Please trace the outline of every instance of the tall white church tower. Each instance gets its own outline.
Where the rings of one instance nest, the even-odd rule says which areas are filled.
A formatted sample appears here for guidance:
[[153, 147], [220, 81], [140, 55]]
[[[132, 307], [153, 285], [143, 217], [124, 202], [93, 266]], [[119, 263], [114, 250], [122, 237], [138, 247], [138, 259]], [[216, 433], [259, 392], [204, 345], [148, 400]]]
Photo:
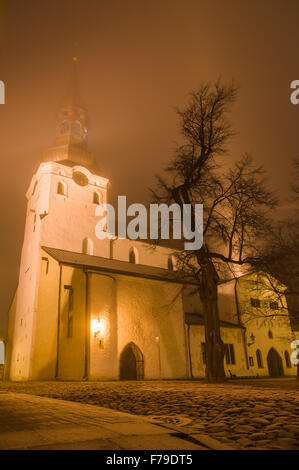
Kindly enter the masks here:
[[[45, 152], [44, 159], [32, 179], [26, 195], [27, 201], [27, 210], [24, 240], [22, 251], [18, 287], [15, 303], [15, 313], [13, 323], [13, 342], [10, 346], [10, 371], [9, 378], [15, 380], [23, 380], [31, 377], [31, 359], [35, 329], [35, 320], [40, 264], [40, 249], [44, 246], [80, 253], [92, 254], [109, 258], [109, 242], [97, 240], [95, 236], [96, 219], [95, 214], [96, 205], [106, 201], [108, 180], [100, 176], [94, 159], [88, 150], [87, 142], [88, 126], [88, 119], [86, 110], [82, 105], [78, 94], [76, 73], [77, 59], [73, 58], [72, 89], [62, 102], [57, 114], [56, 137], [54, 145]], [[48, 260], [44, 258], [45, 270]]]

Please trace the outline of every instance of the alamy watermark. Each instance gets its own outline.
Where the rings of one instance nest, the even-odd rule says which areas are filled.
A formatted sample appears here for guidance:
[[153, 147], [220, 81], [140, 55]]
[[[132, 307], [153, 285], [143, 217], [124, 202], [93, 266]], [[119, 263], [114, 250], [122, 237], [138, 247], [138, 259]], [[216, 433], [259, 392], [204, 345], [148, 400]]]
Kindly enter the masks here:
[[5, 86], [4, 82], [0, 80], [0, 104], [5, 104]]
[[[136, 203], [130, 205], [127, 209], [126, 196], [118, 196], [117, 216], [117, 237], [121, 239], [142, 240], [159, 240], [157, 239], [168, 240], [171, 238], [175, 240], [184, 240], [184, 250], [197, 250], [201, 248], [203, 243], [203, 204], [195, 204], [194, 207], [190, 204], [183, 204], [182, 208], [177, 204], [150, 204], [149, 210], [142, 204]], [[114, 207], [110, 204], [101, 204], [96, 207], [95, 215], [101, 219], [96, 223], [95, 233], [98, 239], [115, 238], [116, 234], [116, 212]], [[127, 217], [135, 217], [128, 222]], [[172, 237], [169, 235], [172, 227]]]
[[292, 104], [297, 105], [299, 102], [299, 80], [293, 80], [290, 85], [290, 88], [295, 90], [291, 93], [290, 97], [290, 100]]

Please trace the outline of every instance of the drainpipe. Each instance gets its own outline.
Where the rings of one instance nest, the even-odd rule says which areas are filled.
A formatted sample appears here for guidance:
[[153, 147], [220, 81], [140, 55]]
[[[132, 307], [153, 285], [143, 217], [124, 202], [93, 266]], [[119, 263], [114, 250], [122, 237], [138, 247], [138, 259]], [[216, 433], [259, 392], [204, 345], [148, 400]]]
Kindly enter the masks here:
[[60, 342], [60, 326], [61, 306], [61, 290], [62, 270], [62, 266], [60, 263], [59, 283], [58, 303], [58, 307], [57, 324], [57, 348], [56, 359], [56, 363], [55, 380], [59, 379], [58, 378], [59, 368], [59, 362]]
[[190, 340], [190, 324], [188, 324], [187, 332], [187, 336], [188, 352], [189, 362], [190, 374], [191, 378], [194, 378], [193, 374], [192, 365], [191, 349]]
[[[239, 279], [235, 278], [234, 293], [235, 291], [235, 300], [237, 315], [238, 319], [238, 323], [241, 327], [242, 326], [241, 321], [241, 317], [239, 301], [237, 285]], [[249, 364], [247, 351], [246, 340], [246, 336], [245, 338], [246, 333], [246, 329], [242, 328], [242, 339], [245, 357], [247, 370], [249, 370]]]

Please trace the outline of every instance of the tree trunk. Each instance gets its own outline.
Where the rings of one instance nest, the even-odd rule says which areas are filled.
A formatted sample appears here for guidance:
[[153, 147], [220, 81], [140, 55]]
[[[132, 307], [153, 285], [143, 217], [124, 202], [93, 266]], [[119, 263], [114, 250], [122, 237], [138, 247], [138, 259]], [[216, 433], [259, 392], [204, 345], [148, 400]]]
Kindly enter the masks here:
[[216, 272], [211, 260], [208, 260], [202, 268], [202, 271], [200, 279], [200, 294], [203, 305], [204, 311], [205, 338], [206, 346], [206, 378], [209, 383], [217, 383], [225, 381], [224, 360], [224, 345], [221, 338], [220, 331], [220, 327], [218, 307], [217, 281], [215, 277]]
[[[221, 338], [218, 305], [218, 276], [212, 261], [209, 257], [207, 248], [204, 244], [196, 255], [198, 264], [201, 269], [199, 284], [199, 291], [204, 310], [205, 341], [206, 343], [206, 378], [209, 383], [217, 383], [225, 381], [224, 360], [224, 345]], [[192, 231], [195, 227], [195, 219], [194, 208], [191, 203], [188, 191], [183, 186], [173, 191], [172, 195], [175, 202], [183, 208], [183, 204], [191, 204], [191, 221]]]

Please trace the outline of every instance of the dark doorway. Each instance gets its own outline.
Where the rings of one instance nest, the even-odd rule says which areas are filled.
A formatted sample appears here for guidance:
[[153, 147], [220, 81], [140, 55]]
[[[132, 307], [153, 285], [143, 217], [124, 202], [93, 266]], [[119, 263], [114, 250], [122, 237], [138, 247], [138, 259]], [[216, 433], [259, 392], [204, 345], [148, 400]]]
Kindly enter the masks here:
[[133, 343], [129, 343], [124, 349], [120, 357], [120, 380], [144, 380], [144, 365], [143, 356], [139, 348]]
[[273, 348], [271, 348], [268, 354], [267, 358], [267, 362], [269, 371], [269, 375], [272, 377], [280, 377], [284, 375], [282, 360], [280, 356], [277, 351]]

